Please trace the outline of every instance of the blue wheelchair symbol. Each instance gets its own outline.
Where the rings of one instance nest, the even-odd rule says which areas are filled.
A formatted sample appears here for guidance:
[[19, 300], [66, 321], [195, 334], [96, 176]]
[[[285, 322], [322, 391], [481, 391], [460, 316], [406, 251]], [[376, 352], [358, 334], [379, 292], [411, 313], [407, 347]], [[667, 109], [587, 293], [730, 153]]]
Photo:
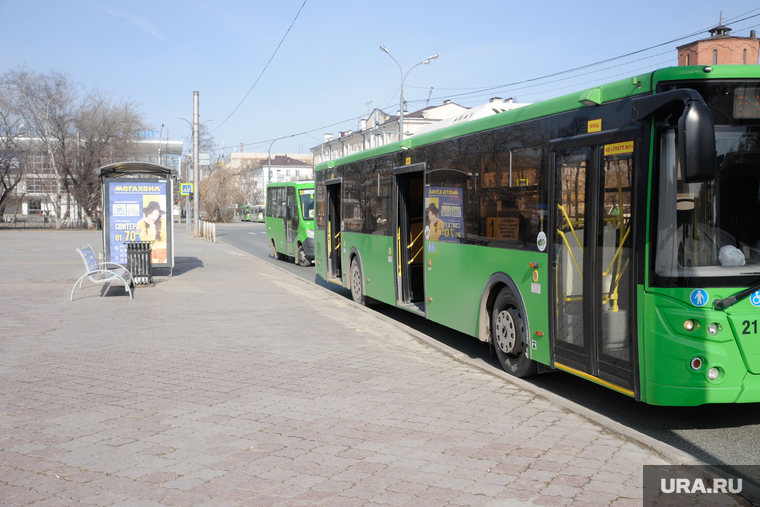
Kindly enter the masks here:
[[758, 290], [751, 294], [750, 299], [751, 304], [756, 307], [760, 307], [760, 290]]
[[706, 305], [709, 300], [709, 296], [706, 290], [702, 289], [695, 289], [690, 296], [690, 300], [693, 305], [697, 307], [702, 307]]
[[431, 242], [428, 244], [428, 248], [429, 252], [434, 253], [435, 251], [435, 243]]

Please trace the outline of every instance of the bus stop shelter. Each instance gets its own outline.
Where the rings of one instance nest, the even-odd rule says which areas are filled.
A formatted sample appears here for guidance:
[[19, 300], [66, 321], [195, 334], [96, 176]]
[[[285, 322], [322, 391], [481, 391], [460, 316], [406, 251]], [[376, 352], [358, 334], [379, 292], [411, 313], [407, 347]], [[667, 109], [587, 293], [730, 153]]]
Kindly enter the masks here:
[[149, 242], [151, 246], [151, 255], [152, 267], [172, 270], [174, 266], [173, 230], [173, 216], [174, 188], [178, 180], [178, 174], [176, 170], [161, 165], [144, 162], [121, 162], [97, 168], [94, 173], [101, 178], [102, 200], [102, 220], [103, 242], [106, 261], [122, 264], [127, 264], [127, 243], [136, 242]]

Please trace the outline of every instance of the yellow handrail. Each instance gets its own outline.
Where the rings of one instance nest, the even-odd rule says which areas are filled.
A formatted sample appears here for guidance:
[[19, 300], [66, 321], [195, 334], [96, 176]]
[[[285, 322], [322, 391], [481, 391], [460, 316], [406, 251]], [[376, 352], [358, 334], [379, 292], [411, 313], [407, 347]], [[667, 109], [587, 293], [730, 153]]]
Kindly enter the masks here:
[[564, 233], [560, 230], [557, 230], [558, 233], [562, 238], [568, 249], [568, 251], [575, 264], [575, 265], [578, 270], [581, 277], [582, 279], [583, 277], [583, 273], [574, 255], [567, 239]]
[[419, 254], [420, 253], [422, 252], [423, 248], [419, 248], [421, 249], [414, 255], [410, 261], [408, 261], [408, 264], [411, 264], [416, 258]]
[[401, 277], [401, 271], [400, 240], [400, 227], [398, 228], [397, 241], [397, 246], [398, 266], [398, 277]]
[[[628, 235], [631, 229], [629, 226], [625, 232], [624, 236], [620, 244], [612, 258], [609, 266], [606, 271], [602, 272], [602, 276], [606, 276], [610, 274], [614, 263], [619, 257]], [[622, 258], [618, 259], [622, 262]], [[618, 269], [620, 266], [618, 263]]]
[[421, 230], [417, 237], [407, 246], [408, 249], [412, 249], [411, 248], [417, 240], [421, 236], [424, 231]]
[[557, 205], [558, 207], [562, 212], [569, 226], [571, 231], [575, 237], [579, 247], [581, 250], [581, 252], [583, 252], [583, 248], [581, 242], [576, 233], [574, 227], [573, 229], [572, 223], [565, 209], [562, 205], [558, 204]]

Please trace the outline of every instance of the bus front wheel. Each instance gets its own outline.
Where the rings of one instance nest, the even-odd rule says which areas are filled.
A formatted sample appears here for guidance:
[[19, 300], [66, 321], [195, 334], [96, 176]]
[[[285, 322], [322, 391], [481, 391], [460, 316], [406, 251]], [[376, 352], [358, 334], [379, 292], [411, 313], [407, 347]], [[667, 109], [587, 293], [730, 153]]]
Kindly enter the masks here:
[[524, 342], [525, 330], [524, 318], [522, 314], [520, 302], [510, 289], [505, 287], [499, 293], [495, 301], [492, 315], [491, 328], [492, 339], [495, 350], [502, 367], [506, 372], [519, 378], [529, 377], [537, 373], [537, 364], [528, 357]]
[[304, 250], [302, 244], [298, 243], [297, 254], [297, 262], [300, 266], [304, 267], [308, 267], [311, 265], [311, 261], [307, 258]]

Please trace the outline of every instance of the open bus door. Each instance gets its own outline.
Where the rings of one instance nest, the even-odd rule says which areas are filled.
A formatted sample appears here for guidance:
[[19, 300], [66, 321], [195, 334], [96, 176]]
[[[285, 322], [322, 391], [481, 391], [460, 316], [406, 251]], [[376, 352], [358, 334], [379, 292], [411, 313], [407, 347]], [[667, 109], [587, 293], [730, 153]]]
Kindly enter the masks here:
[[326, 186], [327, 194], [327, 259], [327, 275], [329, 280], [342, 284], [341, 232], [342, 230], [341, 199], [342, 183], [341, 178], [336, 180], [328, 181]]
[[633, 188], [636, 139], [606, 136], [592, 145], [590, 140], [553, 143], [553, 167], [554, 225], [551, 278], [553, 329], [553, 365], [557, 368], [585, 377], [631, 396], [637, 391], [635, 370], [634, 329], [636, 307], [633, 246]]
[[285, 250], [287, 255], [295, 256], [296, 254], [294, 243], [297, 234], [298, 226], [298, 207], [294, 187], [290, 186], [287, 187], [286, 202], [286, 217], [284, 221]]
[[396, 268], [396, 286], [398, 306], [421, 314], [425, 316], [424, 287], [424, 256], [421, 251], [424, 247], [423, 229], [424, 225], [424, 163], [394, 168], [396, 195], [396, 222], [394, 230], [395, 239], [394, 243]]

